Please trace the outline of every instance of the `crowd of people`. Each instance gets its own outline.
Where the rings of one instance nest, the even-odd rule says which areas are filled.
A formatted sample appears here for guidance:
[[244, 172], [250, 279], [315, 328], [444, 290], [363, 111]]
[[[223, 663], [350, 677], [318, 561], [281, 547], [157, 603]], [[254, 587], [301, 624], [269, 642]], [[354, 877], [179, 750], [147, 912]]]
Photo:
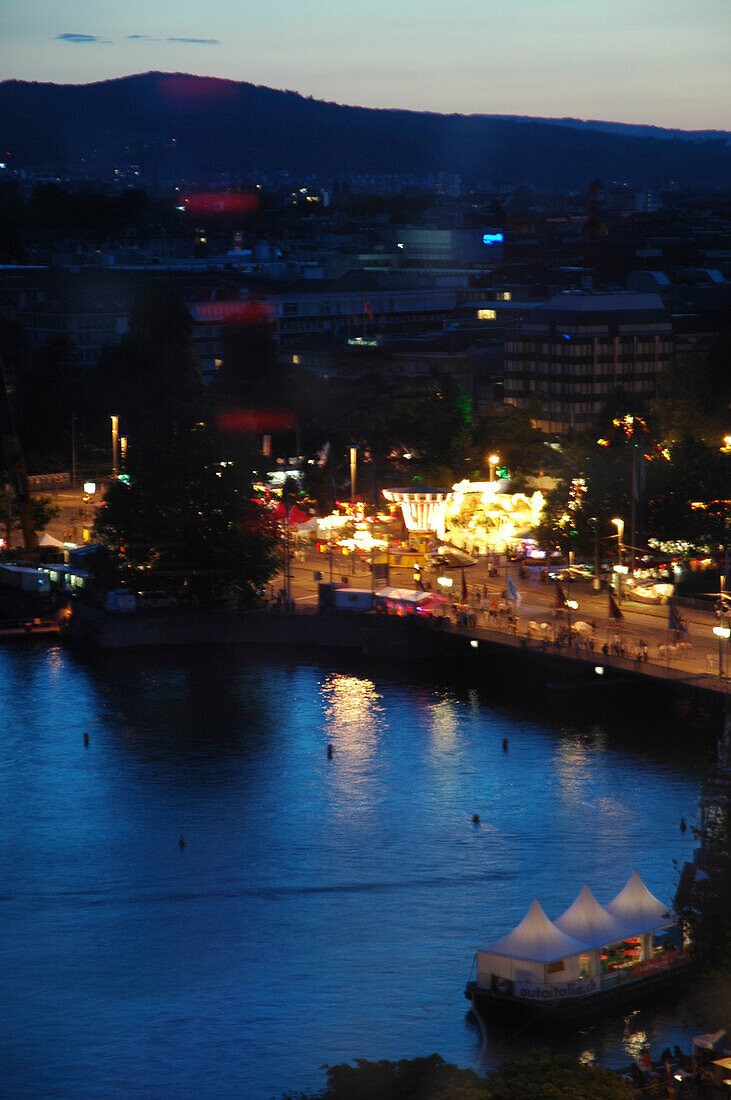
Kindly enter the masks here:
[[629, 1078], [636, 1095], [659, 1098], [663, 1100], [714, 1100], [714, 1083], [711, 1065], [713, 1056], [707, 1051], [699, 1050], [692, 1056], [684, 1054], [676, 1044], [672, 1051], [667, 1046], [657, 1060], [652, 1060], [649, 1049], [645, 1046], [630, 1067]]

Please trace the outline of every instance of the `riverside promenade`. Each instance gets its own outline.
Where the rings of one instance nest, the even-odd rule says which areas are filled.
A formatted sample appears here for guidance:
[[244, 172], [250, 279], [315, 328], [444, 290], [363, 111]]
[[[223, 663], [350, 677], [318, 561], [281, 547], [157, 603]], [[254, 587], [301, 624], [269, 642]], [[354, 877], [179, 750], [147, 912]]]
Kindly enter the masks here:
[[[456, 634], [513, 648], [548, 653], [576, 662], [580, 667], [602, 663], [611, 669], [643, 675], [653, 680], [681, 681], [706, 687], [715, 694], [731, 694], [731, 644], [712, 633], [719, 621], [711, 608], [680, 607], [685, 629], [680, 635], [668, 628], [669, 607], [622, 600], [620, 621], [609, 617], [609, 594], [593, 592], [589, 579], [563, 583], [564, 592], [579, 604], [571, 613], [556, 613], [556, 582], [541, 582], [539, 568], [528, 568], [521, 580], [517, 564], [501, 560], [496, 576], [491, 576], [487, 561], [464, 570], [466, 598], [463, 602], [461, 570], [453, 570], [450, 618], [441, 628]], [[318, 596], [314, 573], [321, 570], [324, 580], [330, 580], [329, 562], [323, 555], [311, 551], [290, 566], [290, 589], [297, 611], [317, 607]], [[361, 561], [348, 563], [332, 570], [332, 579], [357, 588], [372, 588], [372, 577]], [[507, 616], [491, 616], [487, 607], [506, 593], [508, 575], [520, 594], [520, 606], [516, 609], [517, 625], [510, 625]], [[395, 587], [414, 588], [412, 570], [390, 568], [390, 584]], [[557, 645], [577, 622], [593, 626], [584, 639], [573, 636], [573, 646]], [[425, 574], [423, 580], [439, 591], [434, 575]], [[468, 607], [467, 623], [457, 609]], [[480, 593], [482, 607], [476, 606], [475, 594]]]
[[[653, 688], [683, 695], [708, 711], [720, 714], [731, 696], [728, 642], [720, 649], [712, 630], [715, 620], [712, 612], [683, 611], [686, 628], [678, 645], [668, 630], [668, 607], [623, 603], [620, 622], [608, 617], [608, 596], [593, 594], [589, 585], [572, 585], [572, 596], [579, 604], [571, 619], [594, 625], [590, 636], [570, 638], [566, 613], [555, 614], [555, 585], [541, 583], [535, 576], [516, 581], [521, 598], [518, 619], [485, 611], [485, 600], [499, 599], [506, 583], [505, 567], [496, 578], [466, 569], [466, 600], [462, 603], [461, 576], [459, 602], [445, 606], [446, 616], [396, 615], [342, 611], [318, 612], [318, 588], [321, 563], [312, 551], [291, 566], [288, 609], [276, 598], [282, 588], [273, 582], [268, 606], [254, 611], [210, 611], [182, 606], [122, 614], [77, 605], [63, 636], [65, 640], [107, 650], [155, 645], [237, 644], [294, 649], [307, 654], [338, 651], [360, 653], [370, 657], [420, 663], [449, 662], [482, 684], [496, 678], [526, 680], [532, 689], [560, 692]], [[334, 581], [346, 580], [350, 588], [371, 589], [371, 571], [364, 569], [334, 575]], [[391, 576], [392, 587], [414, 588], [410, 570]], [[483, 609], [474, 606], [475, 596], [482, 599]]]

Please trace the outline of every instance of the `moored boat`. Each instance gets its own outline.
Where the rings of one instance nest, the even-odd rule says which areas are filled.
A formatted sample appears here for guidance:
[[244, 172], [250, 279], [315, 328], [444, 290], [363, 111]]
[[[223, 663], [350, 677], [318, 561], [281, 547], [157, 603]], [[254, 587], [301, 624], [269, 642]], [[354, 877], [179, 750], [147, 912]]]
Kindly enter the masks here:
[[601, 906], [586, 884], [574, 901], [556, 921], [551, 921], [536, 898], [522, 921], [501, 939], [476, 952], [476, 978], [468, 983], [465, 993], [476, 1011], [487, 1013], [510, 1010], [560, 1019], [596, 1015], [622, 1005], [639, 1002], [673, 985], [688, 972], [691, 958], [675, 913], [651, 894], [635, 870], [622, 891], [605, 906]]

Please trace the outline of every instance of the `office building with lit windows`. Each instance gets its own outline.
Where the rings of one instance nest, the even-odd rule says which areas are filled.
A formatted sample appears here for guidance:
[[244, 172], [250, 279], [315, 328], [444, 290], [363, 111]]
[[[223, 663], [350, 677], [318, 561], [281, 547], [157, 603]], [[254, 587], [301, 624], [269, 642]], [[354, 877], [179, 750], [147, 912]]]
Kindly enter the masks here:
[[517, 330], [506, 337], [504, 362], [505, 402], [530, 412], [535, 426], [546, 432], [559, 433], [585, 428], [595, 417], [612, 392], [620, 390], [649, 404], [655, 399], [658, 376], [667, 363], [672, 349], [672, 333], [669, 315], [657, 294], [621, 293], [600, 294], [569, 293], [557, 295], [533, 309]]

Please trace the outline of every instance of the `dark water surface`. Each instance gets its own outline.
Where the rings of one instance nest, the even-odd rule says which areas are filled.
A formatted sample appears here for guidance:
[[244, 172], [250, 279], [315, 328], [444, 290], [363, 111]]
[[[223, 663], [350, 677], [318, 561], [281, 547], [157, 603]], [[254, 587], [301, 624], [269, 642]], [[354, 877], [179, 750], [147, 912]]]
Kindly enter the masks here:
[[[479, 1064], [480, 1040], [462, 993], [476, 947], [504, 934], [521, 918], [535, 895], [555, 918], [587, 881], [602, 903], [612, 898], [636, 866], [653, 892], [669, 902], [678, 879], [673, 863], [689, 858], [694, 841], [678, 824], [696, 820], [702, 762], [690, 736], [638, 704], [621, 715], [604, 705], [566, 701], [550, 713], [523, 700], [525, 684], [503, 691], [498, 702], [468, 686], [408, 682], [373, 668], [327, 668], [303, 661], [262, 661], [237, 648], [123, 654], [90, 660], [56, 647], [1, 649], [0, 861], [0, 1096], [10, 1097], [267, 1099], [288, 1090], [322, 1087], [323, 1063], [439, 1054], [465, 1067]], [[690, 1048], [682, 1010], [669, 1008], [589, 1028], [562, 1043], [585, 1058], [622, 1067], [646, 1038], [656, 1055], [668, 1040]], [[534, 1039], [530, 1029], [491, 1029], [482, 1065], [495, 1065]]]

